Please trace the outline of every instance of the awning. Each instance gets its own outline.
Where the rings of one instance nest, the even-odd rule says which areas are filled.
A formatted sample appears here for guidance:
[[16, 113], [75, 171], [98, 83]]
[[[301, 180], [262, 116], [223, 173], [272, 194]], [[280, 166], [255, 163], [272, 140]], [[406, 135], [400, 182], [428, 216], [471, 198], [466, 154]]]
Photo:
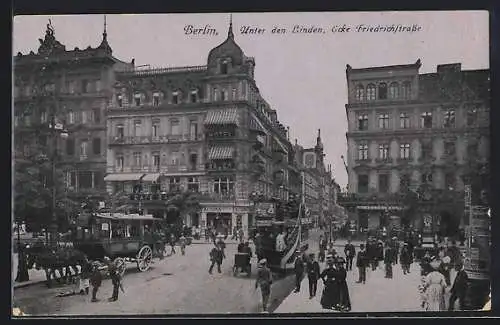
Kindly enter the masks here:
[[141, 173], [117, 173], [113, 174], [108, 174], [108, 175], [104, 177], [104, 181], [138, 181], [145, 174]]
[[257, 134], [261, 134], [265, 135], [266, 134], [265, 131], [260, 125], [254, 118], [251, 118], [250, 121], [249, 129], [252, 131], [259, 133]]
[[160, 176], [160, 173], [156, 173], [152, 174], [146, 174], [142, 179], [142, 181], [151, 182], [156, 182]]
[[238, 125], [238, 116], [237, 109], [235, 108], [231, 108], [229, 109], [217, 110], [213, 110], [209, 111], [205, 119], [204, 124], [207, 125], [218, 125], [231, 124]]
[[232, 159], [233, 157], [233, 148], [231, 147], [222, 146], [219, 146], [215, 147], [211, 147], [209, 151], [209, 159], [212, 160]]

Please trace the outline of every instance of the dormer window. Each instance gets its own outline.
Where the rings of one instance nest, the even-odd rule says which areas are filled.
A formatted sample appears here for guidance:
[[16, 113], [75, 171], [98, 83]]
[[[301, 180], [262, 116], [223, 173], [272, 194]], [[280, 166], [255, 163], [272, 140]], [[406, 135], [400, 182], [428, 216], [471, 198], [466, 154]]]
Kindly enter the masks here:
[[172, 97], [172, 103], [175, 104], [179, 104], [179, 93], [180, 92], [177, 91], [173, 92]]
[[225, 61], [221, 62], [220, 69], [221, 74], [227, 74], [228, 72], [228, 62], [227, 60], [223, 60]]
[[135, 105], [138, 106], [142, 105], [141, 104], [141, 94], [137, 93], [134, 96]]
[[160, 93], [158, 92], [154, 92], [153, 95], [153, 106], [159, 106], [160, 100]]
[[123, 105], [123, 98], [121, 94], [117, 94], [116, 98], [117, 100], [118, 107], [122, 107]]
[[198, 90], [195, 89], [190, 92], [190, 102], [192, 103], [196, 103], [198, 100]]

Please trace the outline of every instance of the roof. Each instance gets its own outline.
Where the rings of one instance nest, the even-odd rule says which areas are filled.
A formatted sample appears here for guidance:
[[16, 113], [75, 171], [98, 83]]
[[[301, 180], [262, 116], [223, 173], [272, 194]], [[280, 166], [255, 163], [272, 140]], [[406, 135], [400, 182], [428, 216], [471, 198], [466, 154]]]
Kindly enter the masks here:
[[410, 64], [396, 65], [376, 66], [365, 68], [360, 68], [354, 69], [349, 65], [347, 65], [346, 70], [346, 72], [361, 72], [374, 71], [387, 70], [404, 69], [417, 68], [417, 69], [421, 67], [421, 62], [419, 58], [415, 63]]

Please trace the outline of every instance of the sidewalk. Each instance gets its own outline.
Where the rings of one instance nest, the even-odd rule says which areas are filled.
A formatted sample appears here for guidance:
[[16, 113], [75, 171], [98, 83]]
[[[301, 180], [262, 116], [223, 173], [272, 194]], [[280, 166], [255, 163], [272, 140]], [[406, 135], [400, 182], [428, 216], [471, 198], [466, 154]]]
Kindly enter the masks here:
[[30, 281], [22, 282], [15, 282], [16, 276], [17, 276], [18, 264], [18, 255], [19, 254], [16, 253], [12, 254], [12, 276], [11, 280], [13, 285], [14, 290], [15, 289], [32, 285], [43, 282], [46, 280], [46, 276], [44, 271], [43, 270], [39, 270], [33, 269], [28, 270], [29, 280]]

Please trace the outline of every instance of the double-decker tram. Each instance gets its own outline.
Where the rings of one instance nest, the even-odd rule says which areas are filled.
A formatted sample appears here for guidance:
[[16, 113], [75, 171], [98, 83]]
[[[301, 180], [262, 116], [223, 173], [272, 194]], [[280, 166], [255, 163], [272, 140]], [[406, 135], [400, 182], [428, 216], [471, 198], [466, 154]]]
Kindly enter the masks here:
[[259, 202], [255, 204], [255, 236], [256, 252], [260, 258], [266, 258], [268, 265], [273, 272], [284, 273], [294, 268], [294, 262], [298, 252], [304, 252], [307, 248], [307, 242], [310, 225], [310, 219], [305, 217], [305, 210], [302, 204], [295, 204], [292, 202], [275, 202]]

